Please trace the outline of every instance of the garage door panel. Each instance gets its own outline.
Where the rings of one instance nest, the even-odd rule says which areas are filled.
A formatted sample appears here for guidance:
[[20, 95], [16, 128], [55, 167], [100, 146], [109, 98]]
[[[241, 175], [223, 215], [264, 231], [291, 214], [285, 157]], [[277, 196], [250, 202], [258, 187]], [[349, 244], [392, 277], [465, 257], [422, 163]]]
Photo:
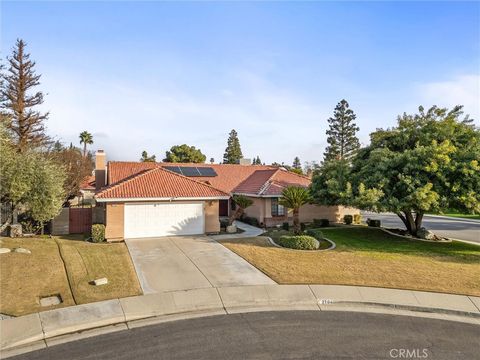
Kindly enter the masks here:
[[183, 203], [179, 204], [171, 203], [157, 203], [129, 204], [125, 205], [125, 238], [156, 237], [160, 236], [183, 235], [192, 235], [204, 233], [204, 220], [203, 203]]

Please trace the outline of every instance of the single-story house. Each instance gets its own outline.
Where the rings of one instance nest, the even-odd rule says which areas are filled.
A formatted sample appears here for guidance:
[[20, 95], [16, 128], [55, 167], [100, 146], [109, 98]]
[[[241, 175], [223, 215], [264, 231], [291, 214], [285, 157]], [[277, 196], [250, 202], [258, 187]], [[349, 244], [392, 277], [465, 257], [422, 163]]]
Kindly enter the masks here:
[[[311, 180], [307, 177], [293, 173], [281, 168], [271, 166], [230, 164], [200, 164], [111, 161], [107, 163], [104, 151], [97, 151], [96, 156], [95, 183], [97, 191], [95, 197], [98, 206], [103, 206], [105, 211], [106, 238], [111, 241], [132, 238], [216, 233], [220, 231], [220, 218], [229, 216], [234, 207], [232, 196], [236, 194], [248, 196], [253, 200], [253, 205], [246, 209], [245, 215], [256, 218], [263, 226], [271, 226], [292, 220], [279, 202], [283, 188], [290, 185], [308, 187]], [[357, 213], [359, 210], [313, 205], [305, 205], [300, 210], [300, 221], [309, 223], [315, 218], [326, 218], [334, 222], [338, 221], [347, 213]]]

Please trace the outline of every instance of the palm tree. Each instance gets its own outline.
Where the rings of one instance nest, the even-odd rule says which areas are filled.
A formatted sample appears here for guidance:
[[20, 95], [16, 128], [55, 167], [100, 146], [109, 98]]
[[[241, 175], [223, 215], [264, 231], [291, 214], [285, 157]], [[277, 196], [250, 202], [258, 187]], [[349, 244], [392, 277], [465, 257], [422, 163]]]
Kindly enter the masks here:
[[232, 225], [234, 220], [241, 218], [241, 217], [244, 212], [244, 210], [253, 204], [253, 201], [249, 198], [245, 196], [241, 195], [234, 195], [232, 199], [235, 203], [237, 205], [236, 209], [231, 215], [229, 219], [229, 224]]
[[87, 149], [87, 145], [92, 144], [93, 144], [93, 136], [87, 131], [82, 131], [79, 136], [80, 140], [80, 144], [84, 143], [82, 144], [84, 145], [83, 149], [83, 156], [86, 157]]
[[295, 234], [301, 234], [301, 228], [299, 220], [299, 211], [300, 207], [310, 202], [311, 200], [310, 193], [308, 189], [303, 187], [293, 186], [287, 186], [282, 192], [282, 198], [280, 198], [279, 203], [288, 209], [292, 209], [293, 213], [293, 225]]

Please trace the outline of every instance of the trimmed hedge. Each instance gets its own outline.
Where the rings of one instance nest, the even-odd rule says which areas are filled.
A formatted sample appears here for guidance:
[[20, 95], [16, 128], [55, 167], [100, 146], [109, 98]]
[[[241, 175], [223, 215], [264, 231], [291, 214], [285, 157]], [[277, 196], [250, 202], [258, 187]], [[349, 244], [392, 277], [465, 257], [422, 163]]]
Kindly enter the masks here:
[[245, 216], [243, 217], [242, 217], [241, 221], [245, 223], [253, 226], [260, 227], [259, 220], [258, 222], [257, 218]]
[[313, 219], [313, 225], [317, 227], [328, 227], [329, 225], [330, 224], [328, 219]]
[[105, 239], [105, 225], [101, 224], [94, 224], [92, 225], [91, 234], [92, 242], [99, 243], [104, 241]]
[[381, 222], [380, 220], [372, 219], [367, 219], [367, 223], [369, 227], [381, 227]]
[[315, 250], [319, 248], [319, 243], [314, 237], [306, 235], [282, 235], [277, 241], [278, 245], [288, 248], [302, 250]]
[[344, 218], [343, 219], [345, 224], [349, 225], [352, 224], [353, 220], [353, 216], [351, 215], [344, 215]]
[[321, 230], [317, 229], [307, 229], [306, 231], [305, 229], [305, 234], [309, 236], [313, 237], [319, 241], [324, 239], [324, 236]]
[[289, 229], [290, 227], [288, 222], [283, 222], [282, 225], [282, 229], [288, 231], [289, 231]]

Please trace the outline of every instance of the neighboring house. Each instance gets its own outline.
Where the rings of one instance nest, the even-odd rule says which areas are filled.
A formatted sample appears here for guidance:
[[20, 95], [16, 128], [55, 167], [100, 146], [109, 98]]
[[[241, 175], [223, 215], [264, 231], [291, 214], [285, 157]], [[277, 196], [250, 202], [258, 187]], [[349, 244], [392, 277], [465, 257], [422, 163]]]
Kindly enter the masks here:
[[70, 206], [94, 205], [95, 203], [94, 195], [95, 195], [95, 175], [90, 175], [83, 180], [79, 187], [79, 194], [73, 198], [68, 201]]
[[[287, 217], [287, 212], [278, 202], [283, 189], [288, 185], [308, 187], [310, 179], [278, 167], [255, 165], [162, 163], [144, 162], [105, 162], [105, 152], [96, 152], [96, 196], [97, 206], [102, 204], [105, 208], [106, 238], [110, 240], [173, 235], [188, 235], [220, 232], [219, 217], [227, 217], [235, 206], [230, 196], [240, 194], [250, 197], [255, 203], [245, 211], [247, 216], [255, 217], [261, 225], [270, 226], [292, 220]], [[350, 213], [359, 211], [337, 207], [330, 207], [311, 205], [305, 205], [300, 210], [300, 220], [307, 223], [316, 218], [327, 218], [331, 221], [339, 221], [346, 211]]]

